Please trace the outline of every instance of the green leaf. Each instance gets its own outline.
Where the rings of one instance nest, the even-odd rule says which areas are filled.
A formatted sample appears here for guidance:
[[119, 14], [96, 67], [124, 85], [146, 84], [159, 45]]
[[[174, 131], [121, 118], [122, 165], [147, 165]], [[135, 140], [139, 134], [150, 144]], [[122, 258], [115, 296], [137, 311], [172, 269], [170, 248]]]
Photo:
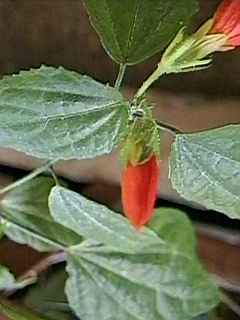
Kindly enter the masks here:
[[45, 277], [40, 278], [37, 284], [29, 289], [24, 297], [24, 305], [35, 312], [45, 316], [50, 320], [73, 320], [73, 315], [67, 301], [66, 295], [64, 294], [64, 290], [65, 284], [67, 277], [67, 275], [63, 267], [59, 269], [54, 269]]
[[[199, 263], [194, 252], [188, 248], [191, 245], [182, 240], [182, 234], [181, 230], [187, 221], [182, 212], [174, 223], [166, 218], [167, 208], [163, 212], [159, 209], [155, 212], [158, 217], [163, 216], [163, 222], [159, 223], [158, 219], [152, 222], [152, 228], [161, 235], [165, 242], [161, 242], [156, 246], [146, 248], [141, 239], [142, 250], [134, 253], [123, 253], [116, 247], [111, 249], [107, 246], [98, 246], [89, 242], [72, 248], [68, 257], [67, 271], [69, 275], [66, 287], [66, 292], [70, 305], [78, 316], [83, 320], [107, 319], [120, 320], [189, 320], [212, 309], [219, 302], [219, 292]], [[170, 223], [181, 231], [175, 234], [168, 235]], [[189, 224], [184, 232], [189, 234], [183, 238], [191, 239], [193, 232]], [[174, 221], [174, 212], [170, 209], [168, 213]]]
[[4, 77], [0, 82], [0, 146], [13, 148], [36, 157], [50, 159], [92, 158], [103, 154], [110, 153], [118, 141], [119, 135], [124, 128], [127, 115], [127, 109], [119, 92], [111, 87], [101, 84], [90, 78], [71, 71], [44, 66], [39, 69], [27, 71], [23, 71], [18, 75]]
[[17, 281], [15, 277], [10, 271], [9, 269], [4, 266], [0, 265], [0, 291], [4, 291], [5, 290], [9, 291], [17, 289], [16, 290], [22, 289], [29, 285], [33, 284], [36, 280], [35, 276], [27, 279]]
[[8, 193], [0, 203], [1, 215], [6, 222], [5, 227], [5, 234], [10, 238], [18, 243], [27, 244], [40, 251], [54, 251], [80, 243], [82, 239], [79, 235], [57, 223], [53, 220], [49, 212], [48, 205], [48, 197], [51, 189], [54, 185], [53, 179], [45, 177], [40, 177], [35, 179], [31, 180]]
[[177, 190], [180, 195], [188, 200], [197, 202], [208, 208], [224, 213], [231, 218], [236, 218], [240, 219], [240, 195], [239, 191], [240, 181], [240, 125], [231, 125], [225, 127], [211, 130], [199, 133], [189, 134], [177, 135], [175, 143], [173, 144], [170, 164], [170, 176], [173, 187]]
[[15, 288], [15, 278], [13, 274], [4, 266], [0, 265], [0, 291], [13, 288], [14, 286]]
[[0, 215], [0, 240], [4, 237], [5, 225], [4, 221], [2, 219]]
[[83, 0], [90, 16], [91, 22], [98, 33], [105, 48], [108, 53], [116, 62], [129, 65], [138, 63], [150, 57], [164, 48], [174, 36], [179, 29], [184, 25], [188, 23], [192, 15], [195, 14], [198, 8], [196, 0], [153, 0], [149, 1], [143, 0], [100, 0]]
[[[0, 291], [11, 288], [15, 285], [15, 278], [13, 274], [4, 266], [0, 265]], [[4, 224], [0, 222], [0, 241], [4, 235], [5, 224]]]
[[156, 210], [153, 217], [150, 222], [148, 226], [151, 229], [162, 239], [172, 244], [170, 245], [178, 250], [182, 248], [191, 255], [194, 256], [196, 251], [196, 240], [195, 233], [190, 220], [181, 210], [169, 208], [161, 208], [161, 210]]
[[129, 252], [140, 250], [145, 246], [156, 245], [161, 244], [161, 241], [153, 232], [147, 231], [140, 233], [134, 229], [124, 217], [115, 213], [106, 207], [98, 204], [85, 198], [79, 194], [62, 187], [57, 186], [52, 189], [49, 199], [49, 205], [50, 211], [55, 221], [72, 230], [87, 239], [89, 239], [115, 247], [124, 252]]
[[0, 317], [1, 315], [1, 314], [7, 317], [8, 317], [9, 320], [49, 320], [46, 318], [44, 318], [33, 314], [29, 311], [23, 308], [24, 307], [17, 306], [5, 300], [1, 299], [0, 302]]
[[[110, 254], [103, 257], [98, 253], [89, 254], [82, 258], [69, 258], [67, 270], [69, 273], [70, 277], [67, 283], [66, 291], [70, 305], [78, 316], [83, 320], [91, 320], [95, 319], [104, 320], [108, 317], [115, 320], [143, 320], [147, 319], [156, 320], [190, 320], [195, 316], [211, 309], [218, 303], [218, 299], [215, 288], [209, 282], [206, 276], [204, 277], [200, 270], [194, 270], [191, 263], [191, 269], [188, 267], [183, 273], [183, 268], [188, 266], [187, 261], [173, 268], [168, 272], [162, 269], [168, 268], [172, 263], [177, 264], [177, 260], [154, 254], [150, 256], [149, 254], [135, 257], [124, 256], [119, 254], [114, 256]], [[129, 273], [130, 269], [144, 277], [145, 273], [151, 272], [151, 275], [156, 282], [155, 289], [137, 277], [129, 277]], [[169, 264], [161, 262], [161, 260], [170, 259]], [[181, 277], [177, 277], [173, 272], [180, 272]], [[117, 269], [118, 264], [124, 271]], [[152, 265], [154, 270], [152, 273], [150, 269]], [[189, 272], [188, 276], [184, 272]]]

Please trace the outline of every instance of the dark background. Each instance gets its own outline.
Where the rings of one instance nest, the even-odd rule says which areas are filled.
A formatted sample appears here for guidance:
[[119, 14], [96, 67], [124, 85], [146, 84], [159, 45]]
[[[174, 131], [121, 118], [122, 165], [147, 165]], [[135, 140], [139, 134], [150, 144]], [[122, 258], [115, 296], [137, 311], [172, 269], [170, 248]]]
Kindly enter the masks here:
[[[33, 67], [38, 67], [42, 64], [58, 66], [60, 65], [83, 73], [87, 73], [100, 80], [113, 82], [116, 74], [117, 67], [104, 52], [96, 35], [89, 22], [81, 0], [0, 0], [0, 37], [1, 41], [0, 56], [0, 74], [6, 74]], [[235, 51], [217, 55], [214, 60], [214, 66], [206, 71], [167, 77], [161, 81], [161, 88], [175, 92], [188, 93], [199, 93], [216, 97], [240, 96], [240, 50]], [[142, 82], [145, 76], [153, 69], [159, 57], [155, 57], [142, 64], [128, 69], [127, 84], [133, 87]], [[200, 12], [194, 21], [194, 26], [198, 26], [203, 21], [212, 16], [220, 0], [200, 0]]]

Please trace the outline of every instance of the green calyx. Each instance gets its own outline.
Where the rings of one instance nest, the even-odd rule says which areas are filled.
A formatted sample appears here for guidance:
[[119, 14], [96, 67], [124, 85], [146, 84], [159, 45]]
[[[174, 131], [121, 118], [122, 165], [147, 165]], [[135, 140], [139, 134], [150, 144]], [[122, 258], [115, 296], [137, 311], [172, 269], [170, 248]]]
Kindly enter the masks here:
[[208, 56], [216, 51], [220, 51], [222, 47], [226, 44], [227, 39], [224, 34], [211, 34], [210, 31], [213, 23], [213, 19], [210, 19], [192, 35], [188, 36], [185, 32], [185, 28], [182, 28], [178, 33], [175, 38], [166, 50], [163, 55], [160, 64], [161, 68], [167, 73], [174, 73], [194, 71], [208, 67], [212, 60], [212, 58]]
[[121, 150], [121, 159], [125, 167], [130, 164], [134, 166], [139, 165], [144, 163], [150, 159], [152, 155], [156, 155], [159, 159], [160, 155], [160, 131], [158, 126], [152, 115], [151, 106], [148, 105], [145, 100], [136, 105], [134, 104], [130, 107], [129, 114], [129, 120], [128, 125], [125, 136], [122, 143]]
[[142, 97], [152, 84], [164, 74], [187, 72], [201, 70], [207, 68], [211, 64], [212, 58], [208, 56], [217, 51], [223, 51], [227, 43], [227, 37], [223, 34], [211, 34], [211, 29], [214, 21], [210, 19], [192, 35], [187, 35], [185, 31], [185, 27], [181, 28], [173, 40], [163, 54], [162, 58], [157, 68], [143, 84], [136, 94], [137, 99], [138, 98]]

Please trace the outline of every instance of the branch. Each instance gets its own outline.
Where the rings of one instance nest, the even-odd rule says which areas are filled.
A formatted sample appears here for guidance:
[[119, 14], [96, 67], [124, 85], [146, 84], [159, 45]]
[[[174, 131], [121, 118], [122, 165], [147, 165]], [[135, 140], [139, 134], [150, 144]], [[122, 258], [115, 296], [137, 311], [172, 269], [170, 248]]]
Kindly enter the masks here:
[[44, 172], [48, 170], [52, 167], [52, 165], [58, 161], [58, 159], [56, 160], [51, 160], [46, 163], [46, 164], [39, 168], [38, 168], [26, 176], [21, 179], [18, 180], [2, 189], [0, 189], [0, 194], [2, 194], [12, 190], [16, 188], [34, 178]]

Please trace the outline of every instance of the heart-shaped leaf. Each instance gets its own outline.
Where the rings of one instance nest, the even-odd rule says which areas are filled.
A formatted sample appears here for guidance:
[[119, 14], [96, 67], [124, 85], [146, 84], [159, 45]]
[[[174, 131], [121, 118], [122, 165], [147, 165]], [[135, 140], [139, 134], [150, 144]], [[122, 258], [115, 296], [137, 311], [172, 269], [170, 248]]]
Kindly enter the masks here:
[[98, 33], [105, 48], [109, 55], [117, 62], [123, 64], [136, 64], [150, 57], [164, 48], [182, 26], [188, 23], [192, 15], [196, 13], [198, 7], [196, 0], [153, 0], [149, 1], [143, 0], [100, 0], [83, 0], [91, 19], [92, 24]]
[[40, 158], [51, 159], [92, 158], [103, 154], [110, 153], [118, 141], [119, 136], [124, 129], [127, 116], [127, 109], [124, 105], [123, 98], [119, 92], [109, 86], [104, 85], [90, 78], [71, 71], [64, 70], [63, 68], [41, 67], [40, 69], [27, 71], [23, 71], [18, 75], [4, 77], [0, 82], [0, 146], [12, 148]]
[[[80, 245], [70, 249], [68, 257], [67, 271], [70, 275], [67, 282], [66, 291], [70, 305], [78, 316], [83, 320], [93, 320], [97, 318], [101, 320], [108, 318], [116, 320], [189, 320], [212, 309], [219, 301], [217, 289], [199, 263], [195, 253], [195, 241], [190, 223], [182, 212], [167, 209], [155, 211], [155, 218], [151, 223], [151, 228], [161, 236], [162, 241], [156, 246], [144, 247], [144, 238], [141, 242], [143, 246], [141, 251], [126, 253], [120, 252], [117, 247], [113, 248], [105, 245], [97, 245], [96, 242], [86, 241]], [[170, 226], [176, 227], [174, 234]], [[187, 243], [186, 239], [194, 241]], [[177, 213], [179, 217], [175, 220]]]

